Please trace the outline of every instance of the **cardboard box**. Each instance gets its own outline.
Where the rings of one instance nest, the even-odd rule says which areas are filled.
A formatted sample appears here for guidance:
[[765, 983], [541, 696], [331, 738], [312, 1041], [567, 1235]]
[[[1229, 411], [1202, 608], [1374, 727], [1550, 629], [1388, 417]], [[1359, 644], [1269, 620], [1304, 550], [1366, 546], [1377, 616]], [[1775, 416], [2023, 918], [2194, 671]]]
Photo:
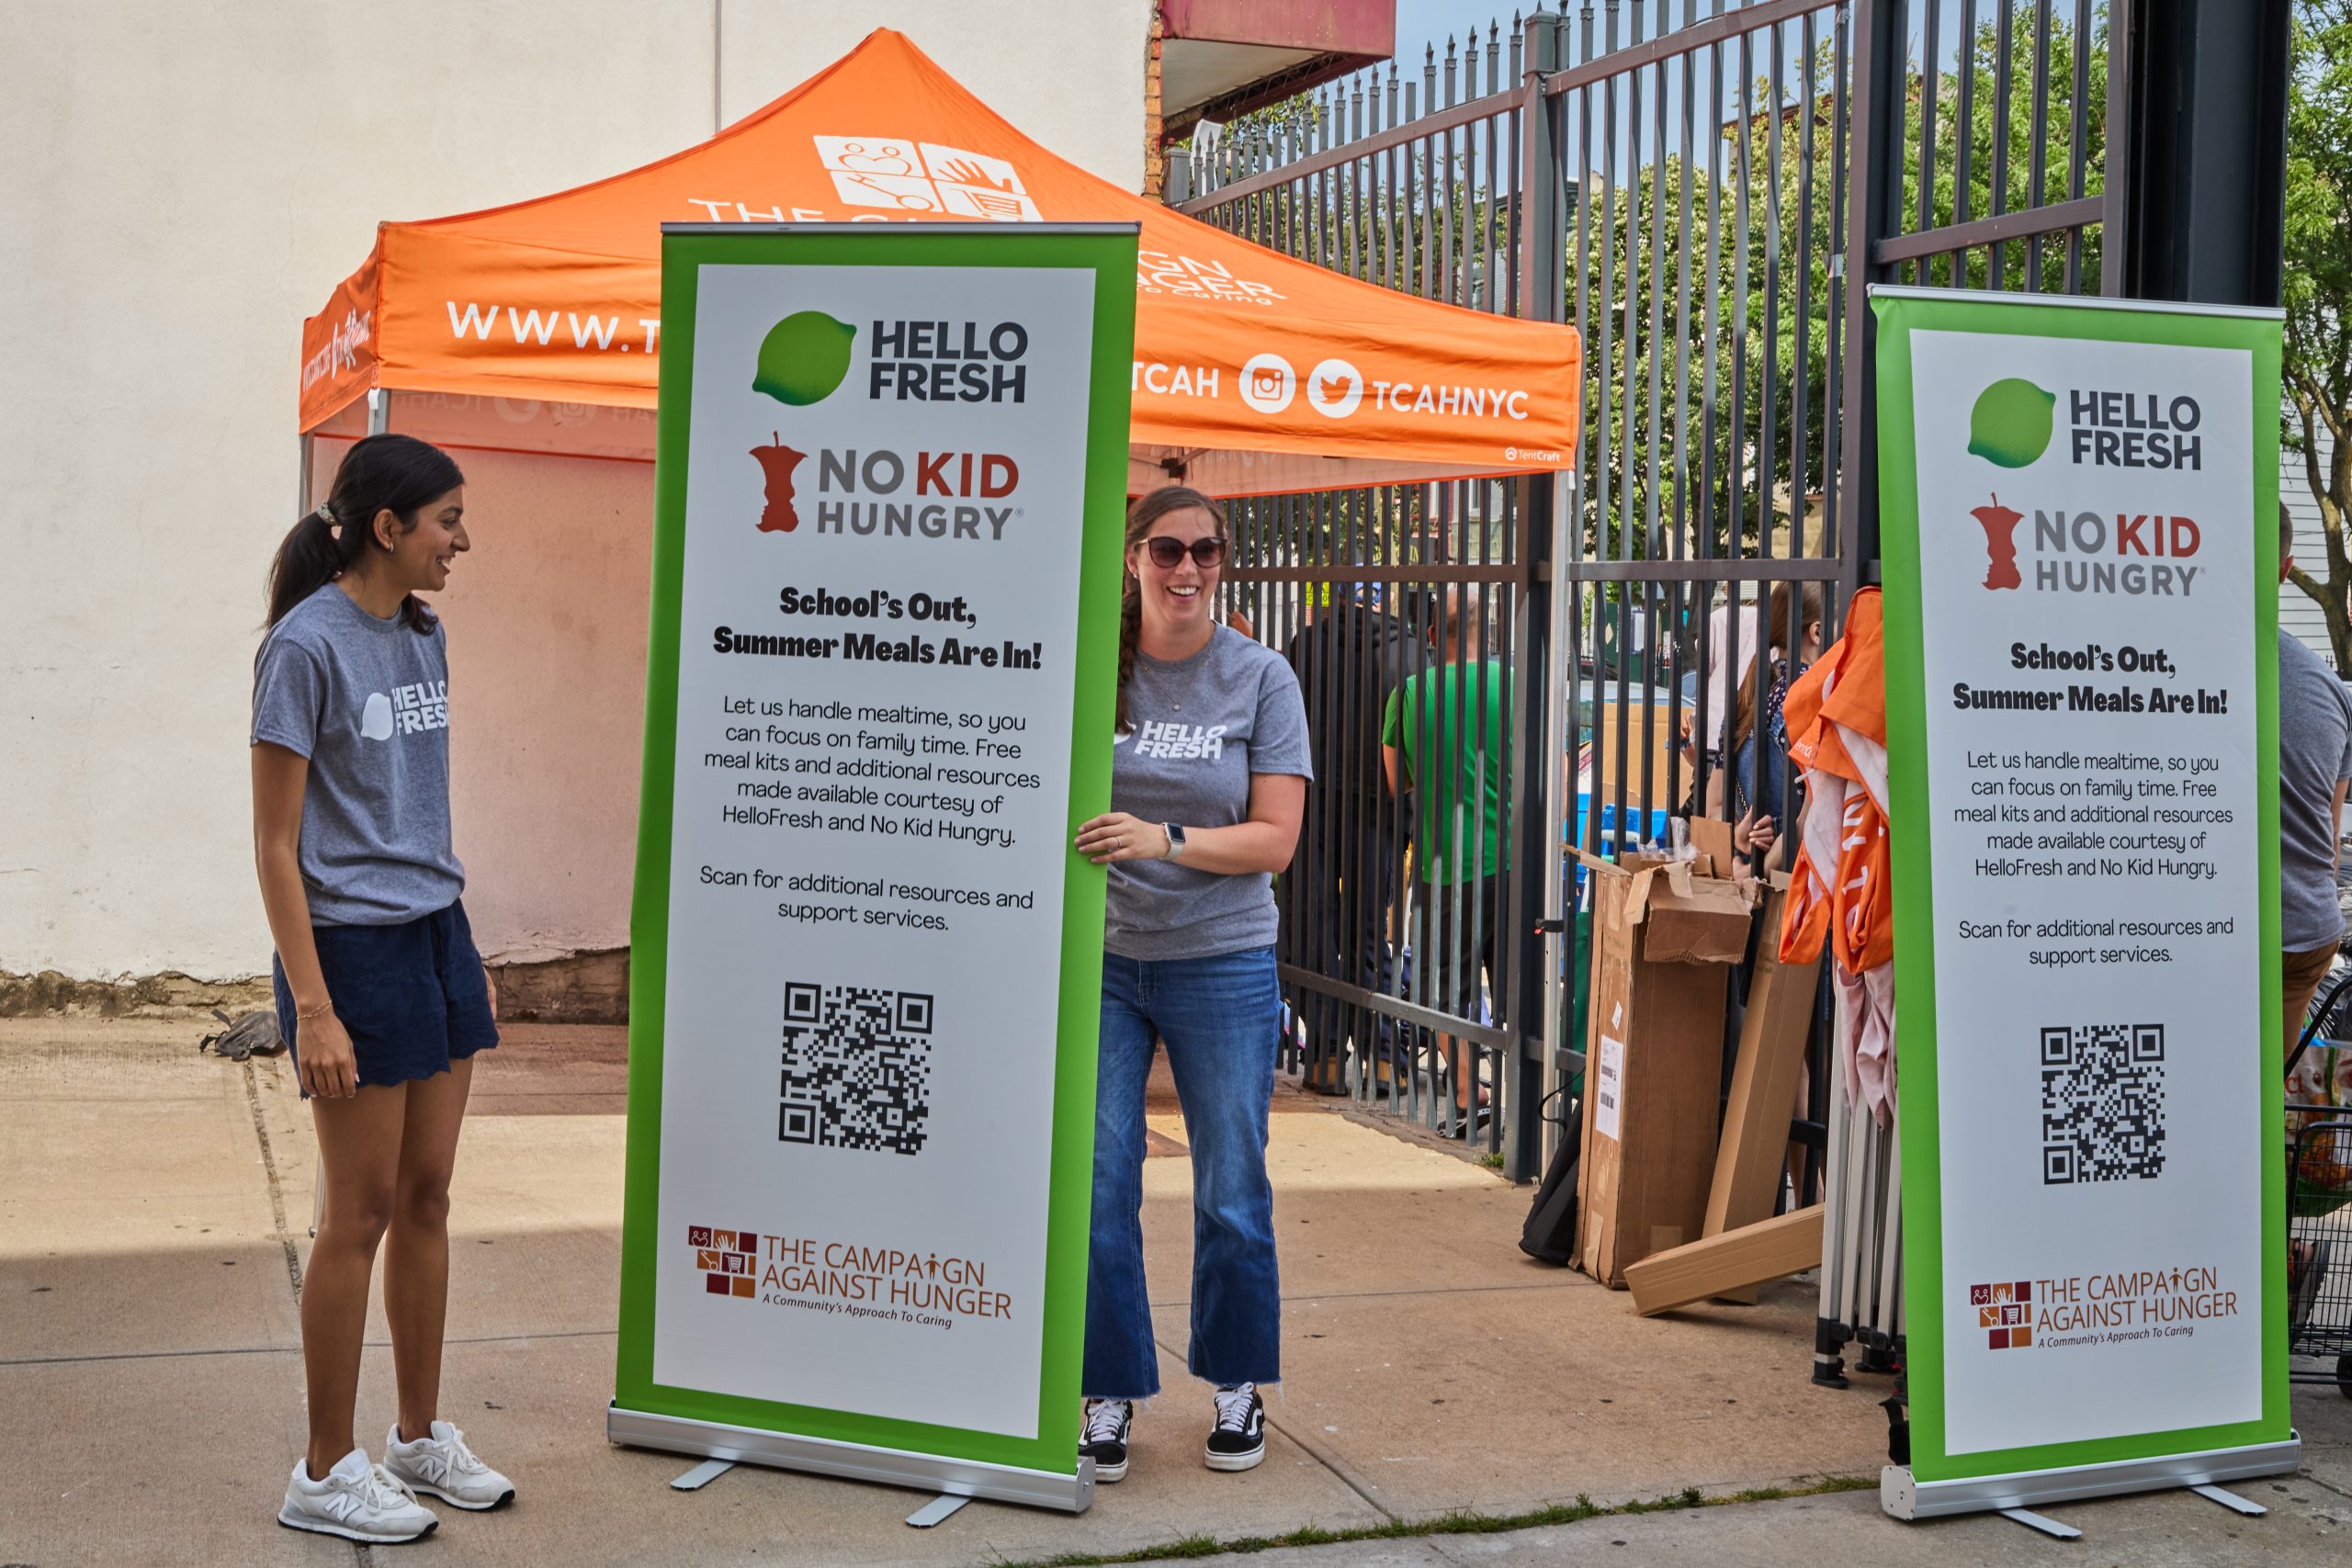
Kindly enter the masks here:
[[1593, 974], [1579, 1180], [1578, 1268], [1611, 1288], [1623, 1288], [1625, 1268], [1652, 1253], [1679, 1247], [1701, 1235], [1716, 1155], [1728, 965], [1744, 956], [1752, 918], [1749, 891], [1709, 874], [1713, 860], [1674, 863], [1634, 855], [1618, 863], [1585, 858], [1593, 890]]

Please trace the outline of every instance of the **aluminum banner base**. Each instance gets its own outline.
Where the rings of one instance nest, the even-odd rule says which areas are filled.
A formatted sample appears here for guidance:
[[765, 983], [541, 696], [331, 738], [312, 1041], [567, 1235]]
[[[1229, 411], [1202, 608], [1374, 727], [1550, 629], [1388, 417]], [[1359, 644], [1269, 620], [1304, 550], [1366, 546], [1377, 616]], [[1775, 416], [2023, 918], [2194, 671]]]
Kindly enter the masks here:
[[981, 1498], [1074, 1513], [1083, 1513], [1091, 1504], [1095, 1483], [1093, 1461], [1080, 1457], [1075, 1475], [1027, 1470], [629, 1410], [612, 1404], [607, 1413], [607, 1439], [624, 1446], [786, 1469], [920, 1490], [944, 1495]]
[[2292, 1434], [2283, 1442], [2140, 1460], [1994, 1476], [1920, 1483], [1907, 1467], [1888, 1466], [1882, 1469], [1882, 1508], [1894, 1517], [1914, 1520], [1973, 1512], [2009, 1509], [2149, 1490], [2193, 1487], [2233, 1480], [2291, 1472], [2301, 1466], [2301, 1437]]

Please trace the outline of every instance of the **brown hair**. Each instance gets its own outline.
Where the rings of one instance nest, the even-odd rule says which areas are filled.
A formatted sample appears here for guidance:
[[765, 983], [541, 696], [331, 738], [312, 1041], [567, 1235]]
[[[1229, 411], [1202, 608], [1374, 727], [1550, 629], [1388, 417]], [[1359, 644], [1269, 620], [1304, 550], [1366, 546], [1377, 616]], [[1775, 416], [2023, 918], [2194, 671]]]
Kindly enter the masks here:
[[[1799, 648], [1784, 646], [1792, 635], [1789, 624], [1792, 583], [1785, 580], [1774, 584], [1770, 596], [1763, 641], [1767, 649], [1778, 648], [1789, 655], [1799, 651], [1807, 628], [1823, 620], [1824, 602], [1822, 586], [1818, 581], [1804, 581], [1798, 598], [1799, 619], [1794, 634]], [[1756, 676], [1752, 670], [1748, 677], [1739, 682], [1729, 750], [1735, 752], [1750, 733], [1755, 720]]]
[[[1123, 569], [1135, 549], [1148, 538], [1152, 525], [1170, 513], [1194, 508], [1205, 511], [1213, 520], [1217, 538], [1228, 538], [1227, 517], [1218, 504], [1202, 492], [1187, 487], [1171, 485], [1146, 493], [1132, 504], [1127, 517], [1123, 552]], [[1141, 618], [1141, 594], [1139, 578], [1132, 571], [1123, 570], [1123, 598], [1120, 623], [1115, 728], [1119, 734], [1129, 729], [1128, 690], [1136, 658]]]

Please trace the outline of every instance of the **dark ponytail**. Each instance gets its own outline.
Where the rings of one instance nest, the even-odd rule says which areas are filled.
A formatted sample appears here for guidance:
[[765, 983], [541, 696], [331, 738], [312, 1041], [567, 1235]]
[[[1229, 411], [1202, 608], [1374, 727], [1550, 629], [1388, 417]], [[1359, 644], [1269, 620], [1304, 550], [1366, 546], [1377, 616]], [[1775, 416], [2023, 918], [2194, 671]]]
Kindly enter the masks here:
[[[429, 502], [462, 485], [464, 477], [454, 461], [441, 449], [412, 436], [387, 434], [368, 436], [354, 444], [337, 469], [327, 502], [302, 518], [285, 537], [275, 555], [268, 576], [268, 624], [272, 626], [317, 590], [356, 566], [373, 541], [373, 520], [388, 509], [401, 520], [403, 534], [415, 526], [418, 512]], [[429, 633], [435, 617], [412, 594], [401, 603], [401, 618], [413, 631]]]
[[[1146, 493], [1131, 506], [1125, 527], [1123, 569], [1128, 564], [1136, 547], [1148, 537], [1151, 525], [1169, 513], [1193, 508], [1204, 510], [1214, 521], [1216, 537], [1228, 538], [1227, 517], [1216, 502], [1198, 491], [1181, 486], [1169, 486]], [[1117, 673], [1115, 733], [1125, 734], [1130, 728], [1128, 691], [1136, 662], [1141, 622], [1141, 595], [1139, 580], [1134, 571], [1123, 570], [1123, 591]]]

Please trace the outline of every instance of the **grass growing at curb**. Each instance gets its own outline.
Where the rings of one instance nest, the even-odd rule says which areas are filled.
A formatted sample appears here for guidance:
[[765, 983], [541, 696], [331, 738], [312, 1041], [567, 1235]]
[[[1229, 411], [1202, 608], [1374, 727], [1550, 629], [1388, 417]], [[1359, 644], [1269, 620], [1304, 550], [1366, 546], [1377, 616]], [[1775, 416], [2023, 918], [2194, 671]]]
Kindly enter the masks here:
[[1693, 1487], [1653, 1500], [1635, 1500], [1614, 1506], [1596, 1505], [1581, 1493], [1575, 1501], [1505, 1517], [1457, 1511], [1429, 1519], [1392, 1521], [1375, 1526], [1332, 1529], [1311, 1525], [1275, 1537], [1247, 1537], [1223, 1540], [1202, 1533], [1124, 1553], [1068, 1553], [1043, 1559], [1002, 1562], [1000, 1568], [1104, 1568], [1108, 1565], [1204, 1559], [1227, 1554], [1250, 1554], [1282, 1549], [1367, 1540], [1498, 1533], [1571, 1524], [1592, 1518], [1658, 1513], [1873, 1489], [1880, 1484], [1876, 1477], [1829, 1476], [1814, 1484], [1793, 1488], [1762, 1487], [1711, 1498]]

